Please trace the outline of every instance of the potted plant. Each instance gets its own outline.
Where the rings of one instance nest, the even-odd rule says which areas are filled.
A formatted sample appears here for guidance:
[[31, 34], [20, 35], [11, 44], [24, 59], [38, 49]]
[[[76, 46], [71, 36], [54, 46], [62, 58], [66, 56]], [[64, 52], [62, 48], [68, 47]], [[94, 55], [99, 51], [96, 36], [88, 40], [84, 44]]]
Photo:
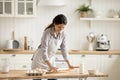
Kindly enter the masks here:
[[87, 5], [84, 4], [82, 5], [77, 9], [75, 10], [78, 11], [80, 13], [80, 17], [88, 17], [88, 11], [94, 11], [89, 7], [91, 6]]

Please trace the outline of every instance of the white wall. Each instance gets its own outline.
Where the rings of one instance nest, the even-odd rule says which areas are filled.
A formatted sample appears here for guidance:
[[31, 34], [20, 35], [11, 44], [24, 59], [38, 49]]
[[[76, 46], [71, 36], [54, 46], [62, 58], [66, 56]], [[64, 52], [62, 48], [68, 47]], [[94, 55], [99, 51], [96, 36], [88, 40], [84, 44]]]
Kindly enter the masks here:
[[[75, 11], [79, 6], [85, 2], [88, 3], [87, 0], [68, 0], [67, 5], [63, 7], [53, 7], [37, 6], [37, 17], [33, 18], [0, 18], [0, 48], [5, 48], [7, 39], [8, 40], [12, 38], [11, 37], [12, 30], [15, 30], [15, 39], [17, 39], [20, 43], [20, 48], [23, 48], [23, 44], [24, 36], [28, 36], [28, 38], [31, 38], [34, 42], [34, 48], [35, 50], [40, 43], [41, 36], [44, 29], [44, 28], [52, 22], [52, 20], [56, 15], [61, 13], [66, 15], [68, 19], [68, 23], [66, 29], [65, 29], [67, 34], [68, 44], [69, 49], [81, 49], [79, 50], [87, 49], [88, 44], [86, 39], [86, 35], [88, 35], [91, 31], [95, 33], [95, 35], [102, 34], [107, 34], [111, 42], [111, 48], [112, 50], [116, 49], [120, 50], [120, 36], [119, 38], [120, 30], [120, 22], [118, 21], [92, 21], [91, 23], [92, 27], [89, 27], [89, 22], [87, 21], [80, 21], [79, 18], [79, 14], [76, 12]], [[120, 6], [119, 5], [120, 1], [119, 0], [93, 0], [92, 5], [92, 6], [96, 11], [100, 10], [105, 12], [105, 14], [107, 13], [108, 9], [119, 9]], [[110, 1], [114, 1], [113, 3]], [[111, 3], [113, 4], [111, 7]], [[97, 2], [99, 1], [99, 3]]]

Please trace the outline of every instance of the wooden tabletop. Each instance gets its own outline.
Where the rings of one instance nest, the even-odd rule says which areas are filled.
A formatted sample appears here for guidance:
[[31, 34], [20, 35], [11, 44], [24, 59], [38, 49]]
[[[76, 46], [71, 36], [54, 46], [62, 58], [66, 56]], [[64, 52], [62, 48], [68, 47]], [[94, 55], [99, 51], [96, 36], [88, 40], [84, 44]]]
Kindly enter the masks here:
[[97, 73], [93, 75], [89, 75], [88, 73], [80, 74], [79, 72], [68, 70], [70, 71], [64, 71], [56, 73], [51, 73], [45, 74], [41, 76], [29, 76], [25, 73], [28, 71], [24, 70], [12, 70], [8, 73], [0, 73], [0, 80], [3, 79], [29, 79], [42, 78], [40, 79], [47, 78], [45, 79], [50, 78], [82, 78], [95, 77], [108, 77], [108, 75], [106, 74], [101, 73]]

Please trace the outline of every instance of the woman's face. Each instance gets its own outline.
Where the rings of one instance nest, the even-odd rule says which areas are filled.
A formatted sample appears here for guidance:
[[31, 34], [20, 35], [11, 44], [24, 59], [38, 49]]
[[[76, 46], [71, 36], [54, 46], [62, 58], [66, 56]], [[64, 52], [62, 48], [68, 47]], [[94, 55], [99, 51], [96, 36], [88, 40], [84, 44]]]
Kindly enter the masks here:
[[65, 24], [57, 24], [59, 25], [54, 24], [55, 28], [55, 31], [60, 32], [65, 28]]

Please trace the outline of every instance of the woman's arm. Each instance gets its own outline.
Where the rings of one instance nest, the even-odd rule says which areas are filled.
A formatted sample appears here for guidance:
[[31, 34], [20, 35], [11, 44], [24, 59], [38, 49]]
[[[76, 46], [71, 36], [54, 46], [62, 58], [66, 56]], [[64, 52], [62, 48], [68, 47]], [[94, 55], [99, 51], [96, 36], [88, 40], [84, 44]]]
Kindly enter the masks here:
[[50, 35], [49, 31], [45, 30], [47, 31], [44, 31], [41, 39], [41, 45], [38, 47], [41, 48], [42, 56], [43, 60], [45, 61], [49, 60], [48, 53], [47, 54], [48, 48], [48, 44], [50, 36]]
[[69, 60], [69, 56], [67, 48], [66, 39], [66, 37], [64, 33], [62, 34], [63, 38], [62, 36], [62, 42], [60, 46], [63, 58], [65, 59], [63, 60]]
[[43, 34], [41, 41], [42, 41], [41, 44], [40, 48], [42, 49], [42, 53], [43, 53], [42, 57], [43, 59], [47, 64], [51, 71], [56, 72], [57, 72], [57, 68], [55, 67], [50, 63], [47, 51], [48, 47], [48, 43], [51, 35], [50, 35], [49, 31], [45, 31]]
[[47, 60], [46, 62], [49, 67], [51, 72], [57, 72], [58, 71], [56, 67], [52, 66], [52, 63], [51, 65], [50, 61]]
[[69, 68], [71, 69], [75, 68], [79, 68], [79, 66], [72, 66], [69, 60], [69, 56], [66, 44], [66, 38], [65, 34], [63, 35], [64, 37], [61, 44], [60, 49], [61, 47], [62, 54], [64, 58], [64, 59], [67, 63]]
[[69, 68], [71, 69], [78, 68], [80, 67], [78, 66], [72, 66], [69, 61], [70, 60], [66, 60], [67, 63]]

